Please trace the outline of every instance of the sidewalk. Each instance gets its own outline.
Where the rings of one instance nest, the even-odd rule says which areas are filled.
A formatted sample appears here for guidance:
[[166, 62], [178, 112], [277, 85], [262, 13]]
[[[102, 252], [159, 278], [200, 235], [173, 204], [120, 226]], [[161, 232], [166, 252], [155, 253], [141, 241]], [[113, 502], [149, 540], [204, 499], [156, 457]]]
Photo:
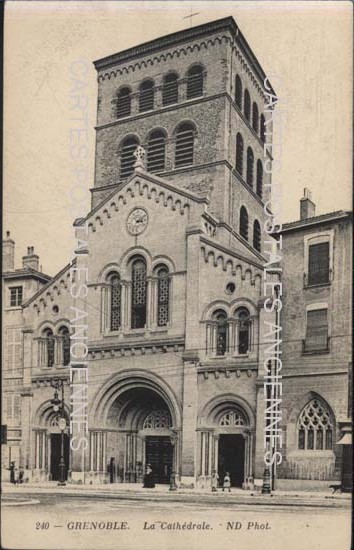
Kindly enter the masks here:
[[209, 504], [223, 503], [253, 505], [297, 506], [324, 507], [332, 507], [349, 508], [351, 504], [351, 494], [341, 493], [332, 494], [331, 490], [320, 492], [296, 491], [275, 491], [270, 495], [262, 495], [260, 490], [250, 491], [239, 489], [234, 489], [229, 493], [223, 493], [221, 489], [214, 493], [204, 489], [189, 489], [181, 488], [175, 491], [170, 491], [168, 485], [158, 485], [153, 489], [144, 489], [138, 484], [131, 484], [81, 485], [69, 483], [65, 486], [58, 486], [56, 482], [36, 483], [26, 483], [17, 487], [5, 481], [2, 485], [2, 495], [27, 494], [58, 494], [81, 497], [82, 495], [93, 496], [97, 498], [136, 500], [163, 501], [178, 502], [182, 501]]

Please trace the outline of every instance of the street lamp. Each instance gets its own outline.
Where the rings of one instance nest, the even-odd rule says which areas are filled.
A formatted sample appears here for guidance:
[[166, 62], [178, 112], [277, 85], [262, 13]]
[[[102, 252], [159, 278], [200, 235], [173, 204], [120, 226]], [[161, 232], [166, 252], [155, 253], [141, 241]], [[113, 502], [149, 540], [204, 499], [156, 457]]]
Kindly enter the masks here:
[[[55, 392], [54, 393], [54, 397], [51, 401], [53, 406], [53, 410], [56, 412], [60, 411], [61, 415], [58, 424], [59, 428], [61, 432], [61, 448], [59, 466], [59, 479], [58, 486], [66, 486], [65, 478], [65, 474], [66, 466], [65, 468], [64, 449], [64, 431], [66, 427], [66, 422], [64, 412], [64, 384], [63, 380], [56, 380], [54, 383]], [[60, 388], [62, 392], [61, 400], [59, 399], [58, 392]]]

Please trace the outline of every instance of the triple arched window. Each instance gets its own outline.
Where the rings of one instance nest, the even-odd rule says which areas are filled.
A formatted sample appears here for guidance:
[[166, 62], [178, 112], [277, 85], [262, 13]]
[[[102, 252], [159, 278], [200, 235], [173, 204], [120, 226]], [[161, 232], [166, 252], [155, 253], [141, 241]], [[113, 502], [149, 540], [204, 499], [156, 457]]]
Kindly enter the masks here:
[[124, 327], [134, 329], [142, 329], [147, 327], [149, 311], [153, 325], [160, 327], [168, 326], [170, 319], [170, 273], [166, 265], [160, 263], [154, 270], [153, 277], [147, 278], [147, 266], [144, 256], [134, 256], [129, 265], [130, 281], [123, 283], [118, 272], [114, 271], [109, 273], [104, 281], [106, 290], [102, 304], [104, 310], [105, 330], [112, 332], [120, 330]]
[[333, 449], [333, 436], [334, 426], [333, 417], [327, 406], [322, 400], [315, 398], [310, 401], [303, 409], [299, 416], [297, 425], [298, 439], [298, 449], [314, 451], [329, 450]]
[[232, 316], [228, 317], [224, 309], [217, 309], [212, 313], [210, 321], [207, 322], [207, 343], [209, 353], [217, 357], [221, 357], [227, 354], [238, 355], [246, 355], [252, 350], [252, 326], [253, 320], [247, 307], [242, 306], [237, 308]]
[[70, 334], [69, 329], [66, 325], [62, 325], [57, 329], [55, 334], [52, 329], [48, 327], [43, 330], [41, 335], [38, 339], [39, 349], [39, 366], [50, 368], [56, 366], [68, 366], [70, 363]]
[[117, 118], [122, 118], [131, 114], [131, 91], [129, 87], [122, 87], [118, 93], [117, 102]]
[[139, 88], [139, 112], [143, 112], [151, 110], [154, 108], [154, 82], [151, 80], [147, 80], [142, 82]]
[[204, 82], [204, 73], [202, 65], [194, 65], [188, 70], [187, 77], [187, 86], [186, 95], [187, 99], [190, 99], [198, 97], [203, 96]]

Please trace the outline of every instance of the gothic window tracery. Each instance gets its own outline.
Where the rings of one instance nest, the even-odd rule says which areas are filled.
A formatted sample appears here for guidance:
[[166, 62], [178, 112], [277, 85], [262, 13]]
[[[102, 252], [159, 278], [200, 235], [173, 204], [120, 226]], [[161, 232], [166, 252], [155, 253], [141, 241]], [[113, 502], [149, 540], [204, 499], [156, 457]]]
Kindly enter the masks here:
[[244, 416], [240, 411], [230, 410], [223, 414], [219, 421], [219, 426], [222, 427], [236, 427], [243, 426], [247, 424], [246, 420]]
[[168, 410], [155, 410], [148, 414], [148, 415], [145, 419], [143, 425], [143, 429], [167, 429], [171, 427], [172, 423], [170, 414]]
[[298, 448], [301, 450], [331, 450], [333, 446], [333, 423], [331, 414], [326, 405], [319, 399], [315, 398], [306, 405], [299, 416], [297, 428], [298, 428]]

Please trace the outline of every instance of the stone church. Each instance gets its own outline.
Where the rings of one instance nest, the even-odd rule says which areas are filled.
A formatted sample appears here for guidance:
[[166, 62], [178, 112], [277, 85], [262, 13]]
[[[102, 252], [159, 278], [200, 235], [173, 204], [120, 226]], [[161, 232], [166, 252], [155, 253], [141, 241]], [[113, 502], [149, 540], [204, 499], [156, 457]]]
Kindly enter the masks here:
[[[8, 234], [3, 245], [6, 262], [4, 266], [5, 340], [4, 372], [6, 443], [3, 448], [2, 466], [6, 468], [12, 459], [24, 468], [28, 480], [58, 480], [61, 445], [60, 415], [65, 416], [64, 445], [65, 477], [74, 482], [141, 483], [147, 464], [151, 466], [156, 483], [168, 484], [173, 473], [177, 485], [209, 487], [212, 473], [230, 473], [232, 487], [246, 487], [254, 479], [261, 484], [264, 468], [264, 391], [263, 387], [264, 321], [264, 241], [265, 203], [270, 200], [270, 177], [264, 169], [264, 159], [272, 160], [266, 110], [265, 73], [234, 20], [230, 17], [177, 32], [96, 61], [98, 88], [95, 173], [91, 212], [73, 223], [77, 232], [87, 227], [87, 245], [81, 248], [73, 261], [52, 278], [38, 270], [38, 257], [30, 246], [21, 269], [14, 269], [14, 242]], [[322, 394], [314, 376], [321, 376], [318, 360], [311, 377], [297, 378], [297, 393], [288, 400], [291, 443], [283, 452], [291, 457], [278, 472], [281, 479], [323, 485], [340, 478], [342, 450], [333, 449], [341, 434], [338, 416], [347, 414], [349, 351], [337, 373], [335, 398], [327, 385]], [[88, 447], [82, 463], [70, 446], [70, 353], [75, 335], [71, 323], [73, 306], [87, 312]], [[75, 266], [87, 272], [87, 297], [74, 299], [70, 290]], [[308, 432], [308, 418], [321, 407], [323, 436]], [[291, 451], [306, 455], [313, 467], [298, 469], [292, 466]], [[318, 335], [317, 322], [324, 326], [324, 313], [311, 314], [310, 340]], [[54, 386], [62, 390], [65, 404], [61, 414], [53, 405]], [[295, 297], [288, 277], [289, 315], [292, 320]], [[328, 297], [334, 285], [335, 280], [317, 310], [333, 307]], [[327, 348], [327, 376], [331, 377], [331, 355]], [[349, 329], [349, 312], [341, 331]], [[345, 276], [337, 269], [330, 277]]]

